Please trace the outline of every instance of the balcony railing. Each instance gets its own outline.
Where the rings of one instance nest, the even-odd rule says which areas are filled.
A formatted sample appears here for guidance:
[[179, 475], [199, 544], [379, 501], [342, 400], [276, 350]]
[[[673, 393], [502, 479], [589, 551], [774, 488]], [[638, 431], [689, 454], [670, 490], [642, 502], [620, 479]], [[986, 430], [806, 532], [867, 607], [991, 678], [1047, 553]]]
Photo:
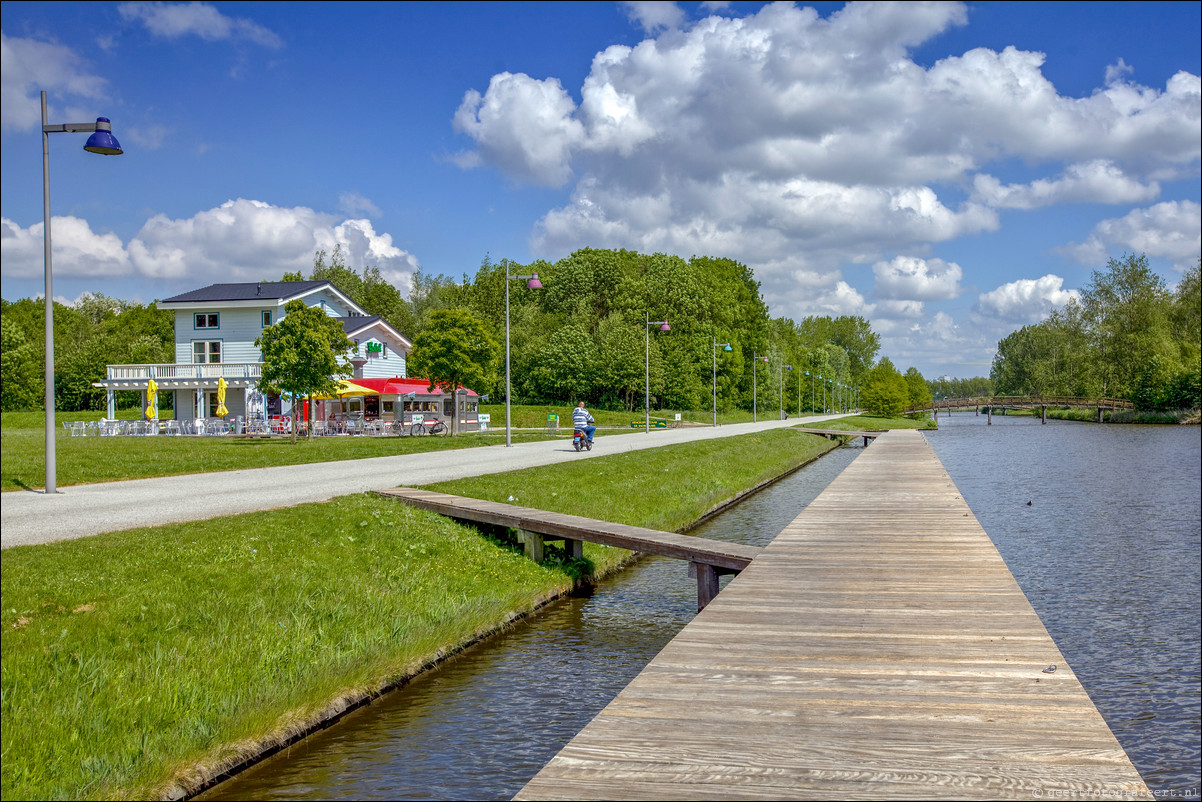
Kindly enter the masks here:
[[157, 380], [217, 379], [223, 377], [227, 379], [257, 379], [261, 377], [262, 363], [204, 363], [200, 364], [157, 364], [107, 365], [107, 379], [112, 380], [147, 380], [152, 378]]

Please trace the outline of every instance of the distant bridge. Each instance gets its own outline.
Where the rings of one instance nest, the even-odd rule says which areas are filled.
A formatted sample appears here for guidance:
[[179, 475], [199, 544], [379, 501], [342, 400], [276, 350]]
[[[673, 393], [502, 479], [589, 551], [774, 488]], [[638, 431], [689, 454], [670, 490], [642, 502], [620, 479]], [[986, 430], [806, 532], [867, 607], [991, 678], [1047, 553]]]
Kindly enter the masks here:
[[1007, 410], [1016, 409], [1027, 410], [1040, 409], [1042, 422], [1046, 423], [1047, 409], [1051, 407], [1058, 408], [1074, 408], [1097, 409], [1097, 422], [1102, 423], [1104, 412], [1125, 411], [1134, 410], [1134, 403], [1120, 399], [1059, 396], [981, 396], [977, 397], [945, 398], [935, 399], [929, 404], [908, 409], [906, 413], [932, 412], [937, 418], [939, 410], [947, 411], [972, 409], [979, 414], [983, 408], [991, 419], [994, 410]]

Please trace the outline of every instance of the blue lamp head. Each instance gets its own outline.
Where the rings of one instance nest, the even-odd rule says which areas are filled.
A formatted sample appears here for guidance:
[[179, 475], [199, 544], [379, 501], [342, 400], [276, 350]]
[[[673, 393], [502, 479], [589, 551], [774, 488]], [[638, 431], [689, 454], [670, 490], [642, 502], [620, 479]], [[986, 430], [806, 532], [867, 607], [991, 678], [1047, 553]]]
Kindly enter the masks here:
[[123, 151], [118, 141], [112, 134], [110, 119], [103, 117], [98, 117], [96, 123], [96, 130], [89, 138], [84, 147], [84, 151], [106, 155], [121, 155]]

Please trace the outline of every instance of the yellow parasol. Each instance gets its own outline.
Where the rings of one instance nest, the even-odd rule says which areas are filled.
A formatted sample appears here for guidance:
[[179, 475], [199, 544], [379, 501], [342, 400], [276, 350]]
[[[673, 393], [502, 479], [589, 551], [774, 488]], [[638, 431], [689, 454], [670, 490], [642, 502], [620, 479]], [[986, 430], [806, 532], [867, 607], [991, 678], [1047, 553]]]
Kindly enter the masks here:
[[345, 380], [340, 380], [338, 388], [333, 395], [321, 394], [313, 394], [311, 397], [315, 399], [327, 399], [335, 397], [348, 397], [378, 394], [378, 391], [370, 387]]
[[217, 396], [218, 406], [215, 410], [217, 417], [224, 417], [229, 411], [225, 404], [227, 384], [224, 378], [220, 376], [217, 387]]
[[153, 419], [156, 415], [156, 406], [157, 384], [152, 377], [149, 381], [147, 391], [147, 406], [145, 412], [146, 419]]

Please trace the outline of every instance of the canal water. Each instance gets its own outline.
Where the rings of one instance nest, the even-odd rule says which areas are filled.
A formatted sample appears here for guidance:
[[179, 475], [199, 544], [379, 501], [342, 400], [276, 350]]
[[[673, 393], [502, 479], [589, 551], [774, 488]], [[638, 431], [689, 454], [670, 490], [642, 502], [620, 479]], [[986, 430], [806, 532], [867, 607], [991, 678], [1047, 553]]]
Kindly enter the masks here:
[[1202, 431], [1198, 426], [1101, 425], [1050, 421], [1045, 425], [1027, 416], [978, 416], [970, 412], [939, 417], [940, 428], [926, 437], [996, 546], [1061, 651], [1149, 787], [1161, 798], [1199, 798], [1200, 729], [1200, 528], [1202, 521]]
[[[927, 437], [1008, 563], [1055, 640], [1151, 788], [1196, 799], [1199, 773], [1199, 427], [1104, 427], [995, 416], [991, 426], [969, 413], [940, 418], [941, 429]], [[474, 649], [398, 691], [210, 791], [204, 799], [509, 799], [617, 694], [695, 614], [696, 586], [679, 561], [649, 557], [599, 587], [591, 597], [565, 600], [508, 633]], [[861, 452], [845, 446], [768, 488], [694, 531], [697, 535], [765, 546]]]

